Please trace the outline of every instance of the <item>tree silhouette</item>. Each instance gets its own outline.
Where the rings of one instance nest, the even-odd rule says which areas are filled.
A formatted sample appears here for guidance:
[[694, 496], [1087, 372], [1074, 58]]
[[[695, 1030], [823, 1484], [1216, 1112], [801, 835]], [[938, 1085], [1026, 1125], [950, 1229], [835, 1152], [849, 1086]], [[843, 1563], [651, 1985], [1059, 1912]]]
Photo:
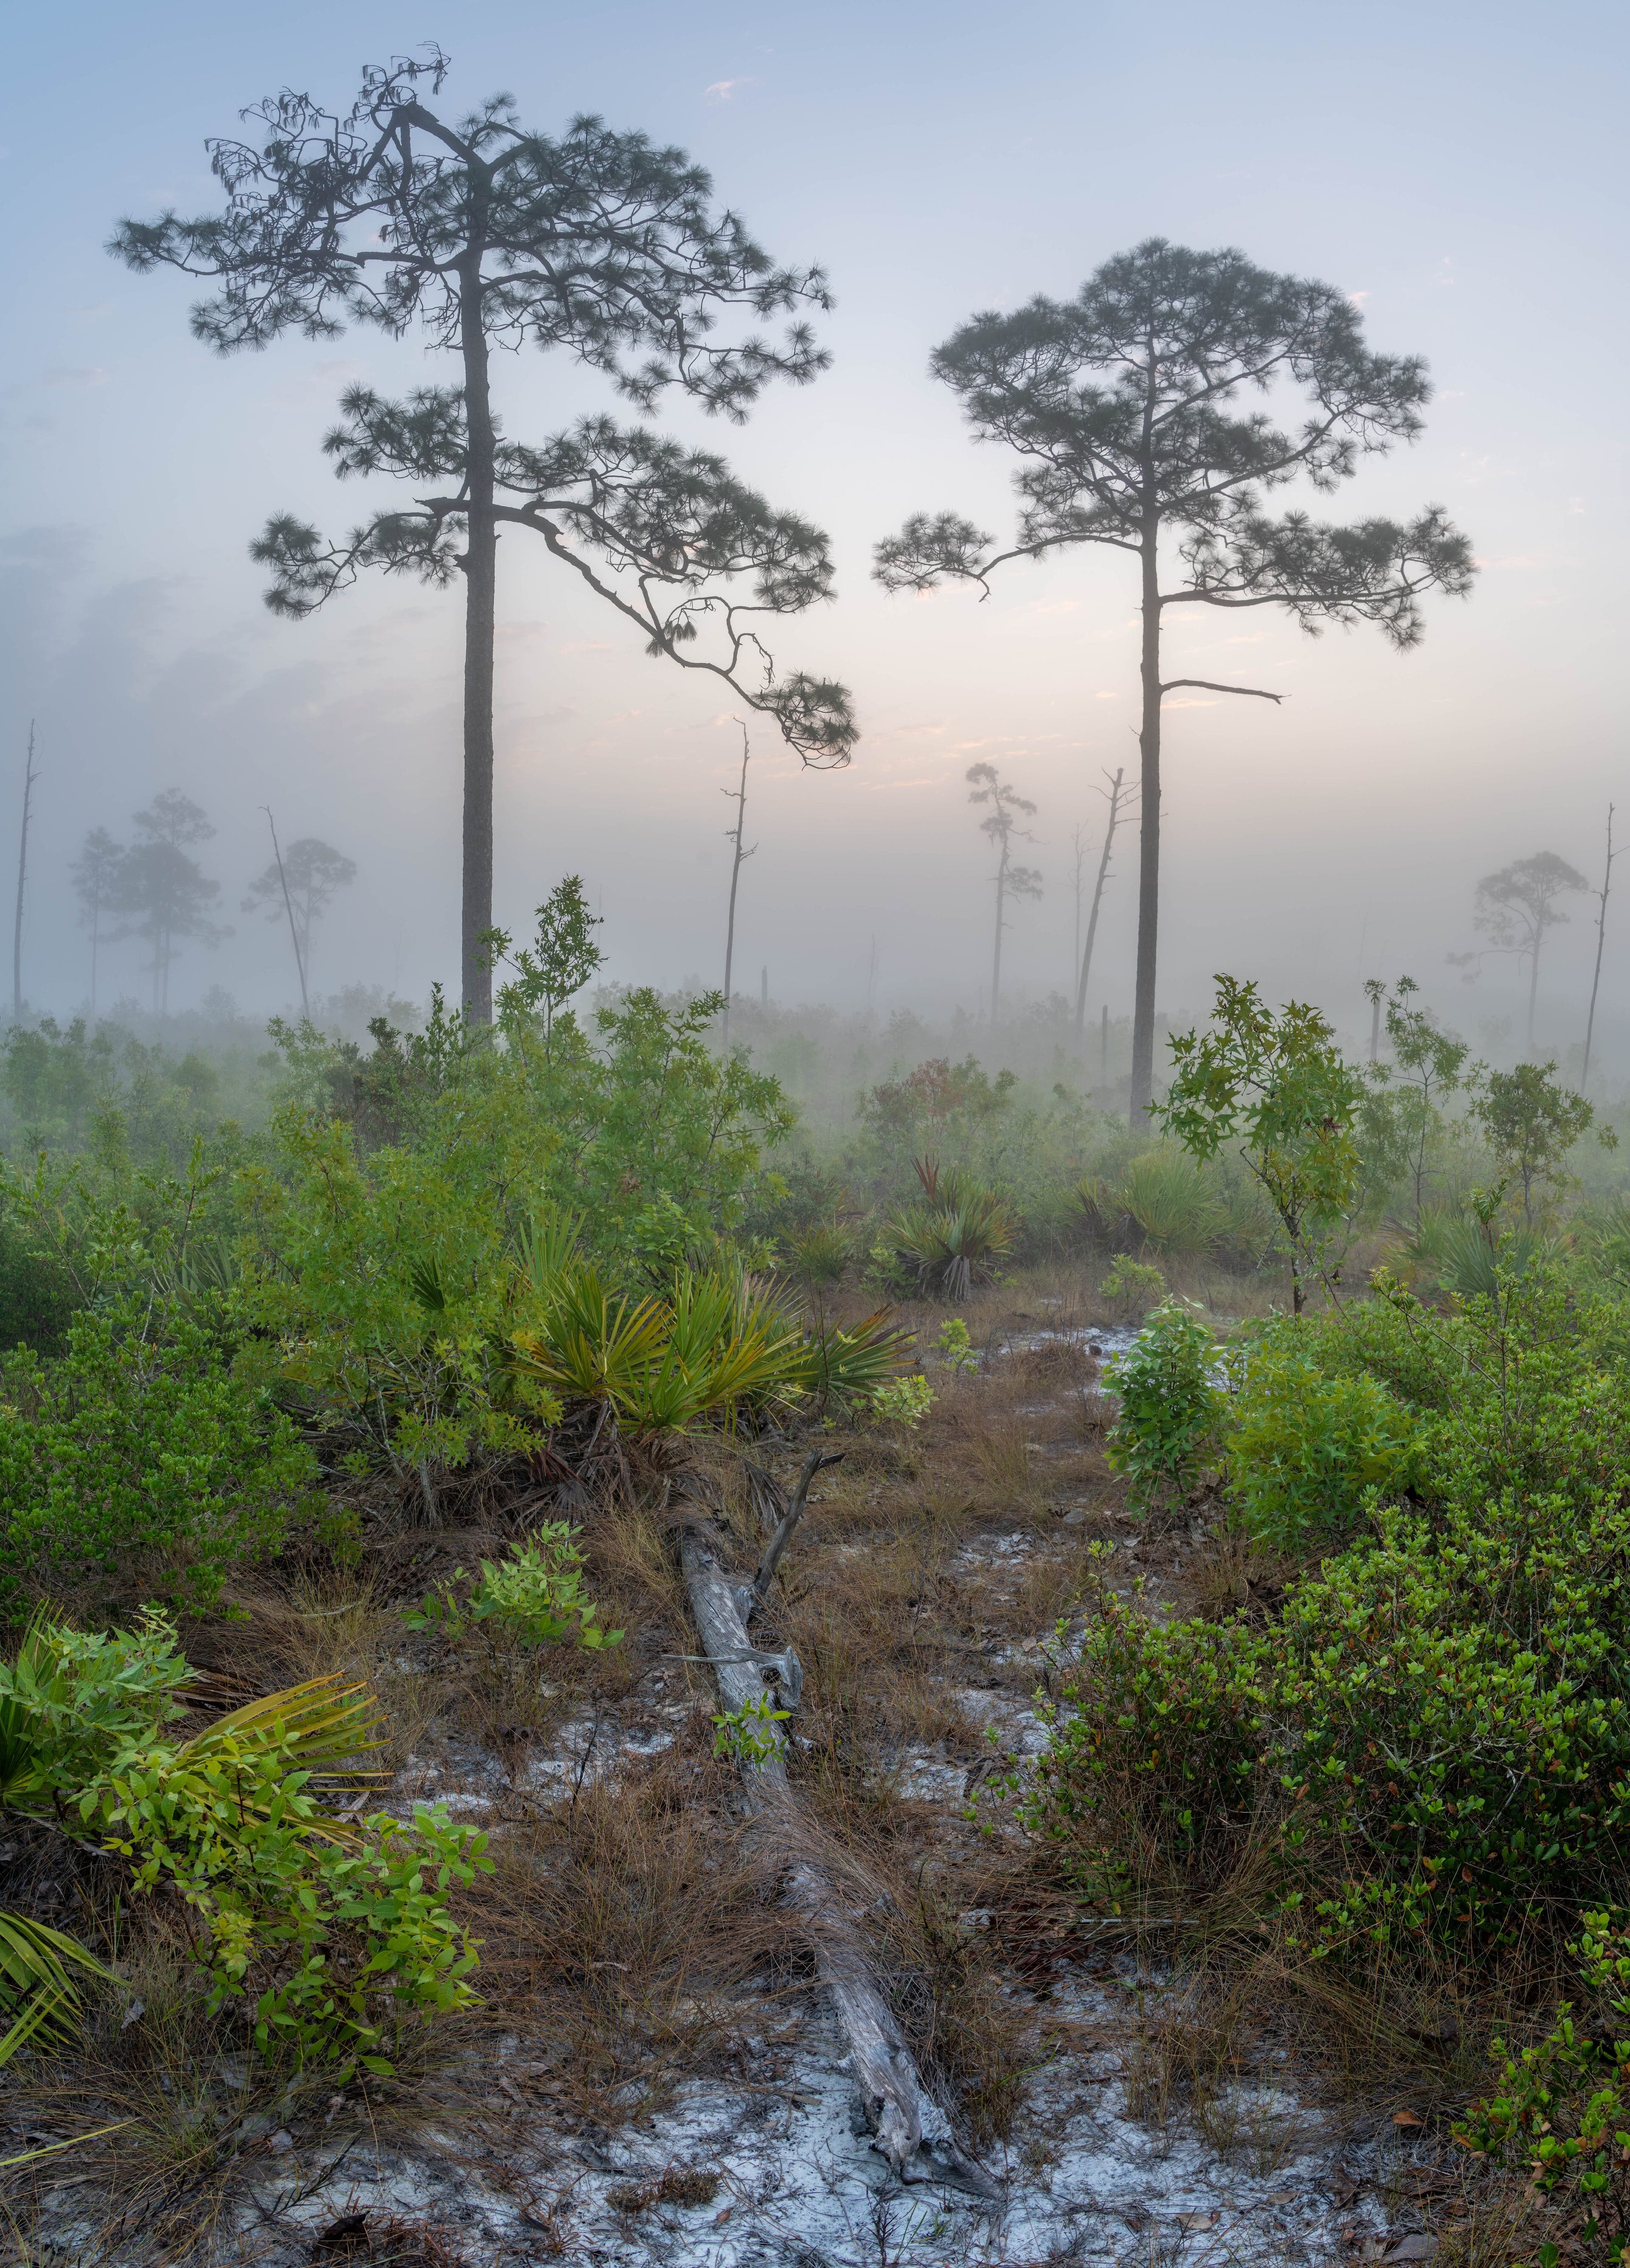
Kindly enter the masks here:
[[124, 850], [105, 828], [99, 827], [87, 832], [80, 856], [70, 870], [73, 886], [81, 905], [83, 924], [90, 928], [92, 946], [91, 983], [91, 1014], [93, 1020], [96, 1013], [100, 946], [104, 940], [101, 926], [103, 914], [109, 908]]
[[750, 755], [749, 737], [745, 721], [740, 720], [743, 740], [741, 774], [737, 788], [720, 791], [736, 805], [735, 822], [726, 833], [734, 848], [728, 902], [724, 976], [724, 1001], [722, 1022], [721, 1052], [728, 1058], [735, 920], [741, 867], [756, 851], [757, 845], [746, 847], [743, 842], [747, 776]]
[[276, 926], [288, 918], [293, 928], [298, 960], [306, 983], [310, 982], [312, 931], [326, 911], [336, 892], [354, 881], [358, 871], [354, 861], [317, 837], [298, 838], [282, 856], [281, 873], [276, 858], [250, 885], [241, 902], [244, 912], [265, 911], [266, 920]]
[[[1130, 784], [1124, 784], [1124, 769], [1117, 768], [1112, 778], [1105, 769], [1103, 776], [1109, 785], [1101, 791], [1108, 806], [1104, 835], [1091, 904], [1084, 951], [1081, 952], [1076, 981], [1075, 1026], [1078, 1040], [1082, 1035], [1088, 981], [1103, 896], [1110, 866], [1114, 837], [1132, 793]], [[1078, 919], [1080, 859], [1078, 851]]]
[[1585, 890], [1587, 879], [1556, 854], [1545, 850], [1483, 878], [1477, 886], [1474, 902], [1474, 927], [1490, 939], [1494, 949], [1528, 959], [1530, 971], [1525, 1046], [1533, 1047], [1538, 981], [1541, 952], [1546, 930], [1567, 923], [1568, 916], [1559, 909], [1558, 901], [1565, 895]]
[[141, 839], [123, 852], [112, 876], [107, 902], [111, 910], [132, 917], [129, 931], [145, 940], [152, 955], [153, 1012], [167, 1014], [170, 974], [178, 939], [191, 937], [213, 946], [233, 933], [210, 919], [207, 909], [220, 895], [220, 883], [206, 878], [185, 846], [210, 839], [216, 831], [200, 806], [175, 789], [162, 792], [133, 821]]
[[1011, 845], [1013, 839], [1035, 840], [1030, 832], [1017, 826], [1017, 814], [1034, 815], [1037, 806], [1000, 779], [994, 765], [981, 762], [969, 768], [965, 777], [975, 788], [969, 799], [972, 805], [991, 804], [991, 814], [981, 822], [981, 830], [998, 846], [999, 864], [995, 877], [996, 891], [995, 933], [991, 1001], [991, 1021], [994, 1031], [998, 1017], [1002, 947], [1007, 902], [1009, 898], [1040, 898], [1043, 880], [1038, 870], [1011, 863]]
[[357, 100], [338, 114], [288, 89], [245, 113], [264, 138], [207, 144], [228, 203], [220, 217], [122, 223], [109, 248], [140, 272], [166, 263], [219, 285], [192, 313], [195, 333], [222, 353], [263, 345], [291, 328], [323, 339], [359, 320], [400, 339], [417, 325], [431, 347], [459, 355], [462, 381], [393, 401], [354, 386], [325, 445], [340, 476], [383, 473], [411, 484], [412, 504], [379, 512], [336, 543], [287, 514], [271, 519], [252, 553], [274, 571], [267, 601], [284, 615], [306, 615], [370, 565], [443, 586], [465, 575], [464, 787], [461, 940], [463, 1001], [472, 1018], [490, 1018], [492, 964], [480, 939], [491, 928], [493, 653], [498, 529], [525, 529], [643, 633], [646, 652], [721, 675], [750, 706], [771, 713], [808, 763], [843, 763], [856, 735], [845, 688], [799, 673], [779, 677], [757, 628], [764, 616], [797, 613], [830, 594], [832, 570], [824, 534], [796, 514], [776, 512], [715, 457], [596, 416], [533, 447], [506, 438], [491, 400], [492, 348], [563, 348], [645, 409], [670, 387], [739, 423], [772, 378], [808, 382], [827, 364], [803, 321], [792, 322], [778, 347], [752, 335], [730, 344], [713, 335], [721, 310], [763, 319], [830, 303], [820, 270], [777, 269], [731, 211], [713, 212], [710, 177], [679, 151], [580, 116], [558, 140], [521, 128], [509, 97], [493, 97], [455, 127], [428, 108], [420, 93], [439, 94], [449, 60], [432, 46], [426, 58], [365, 68]]
[[[1374, 622], [1400, 651], [1420, 642], [1426, 592], [1466, 593], [1473, 573], [1470, 546], [1436, 506], [1404, 523], [1374, 518], [1346, 527], [1317, 524], [1301, 510], [1271, 517], [1265, 497], [1300, 476], [1324, 493], [1355, 474], [1361, 459], [1415, 437], [1429, 390], [1422, 361], [1368, 352], [1357, 308], [1335, 287], [1258, 269], [1236, 251], [1194, 252], [1154, 238], [1102, 266], [1068, 303], [1038, 298], [1014, 314], [977, 314], [933, 353], [932, 371], [956, 393], [978, 438], [1003, 441], [1021, 456], [1019, 536], [1007, 549], [957, 514], [918, 515], [877, 549], [876, 574], [888, 588], [923, 589], [948, 577], [980, 584], [1002, 563], [1087, 543], [1119, 549], [1138, 559], [1142, 605], [1140, 906], [1131, 1104], [1136, 1123], [1152, 1095], [1158, 921], [1162, 699], [1181, 686], [1280, 701], [1266, 688], [1162, 674], [1162, 629], [1167, 609], [1179, 606], [1285, 608], [1310, 633], [1331, 622]], [[1308, 400], [1299, 428], [1232, 407], [1242, 393], [1294, 390]], [[1169, 580], [1173, 544], [1183, 573]]]

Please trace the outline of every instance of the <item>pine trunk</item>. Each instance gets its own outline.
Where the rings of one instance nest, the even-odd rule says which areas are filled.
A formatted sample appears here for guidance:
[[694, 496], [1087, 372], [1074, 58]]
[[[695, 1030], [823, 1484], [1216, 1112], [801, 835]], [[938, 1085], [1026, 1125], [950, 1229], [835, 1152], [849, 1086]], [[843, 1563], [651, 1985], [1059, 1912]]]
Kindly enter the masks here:
[[461, 999], [466, 1014], [473, 1022], [491, 1022], [492, 976], [481, 936], [492, 927], [493, 845], [493, 669], [496, 593], [495, 448], [483, 304], [481, 184], [476, 183], [478, 202], [471, 247], [461, 269], [461, 320], [468, 434], [468, 530], [464, 567], [467, 578], [467, 619], [464, 672], [461, 943]]
[[1142, 1127], [1153, 1090], [1158, 926], [1161, 780], [1161, 622], [1156, 531], [1152, 523], [1146, 527], [1142, 553], [1142, 717], [1141, 726], [1140, 887], [1130, 1107], [1132, 1126]]

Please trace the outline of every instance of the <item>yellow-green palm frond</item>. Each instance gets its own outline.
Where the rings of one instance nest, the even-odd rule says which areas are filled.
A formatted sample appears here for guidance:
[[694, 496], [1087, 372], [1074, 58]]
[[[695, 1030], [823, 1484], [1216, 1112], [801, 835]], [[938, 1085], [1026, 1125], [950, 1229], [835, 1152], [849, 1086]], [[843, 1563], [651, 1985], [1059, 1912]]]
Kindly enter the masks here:
[[[382, 1709], [372, 1690], [336, 1673], [254, 1699], [218, 1719], [178, 1749], [178, 1762], [189, 1766], [209, 1764], [228, 1756], [249, 1755], [268, 1762], [280, 1760], [320, 1785], [312, 1791], [328, 1795], [358, 1793], [386, 1782], [390, 1776], [370, 1761], [381, 1748]], [[318, 1816], [313, 1831], [349, 1841], [353, 1832], [348, 1823]]]
[[28, 2044], [63, 2045], [71, 2041], [77, 2030], [82, 2006], [74, 1971], [117, 1981], [73, 1939], [23, 1916], [0, 1910], [0, 2021], [11, 2020], [0, 2041], [0, 2069]]

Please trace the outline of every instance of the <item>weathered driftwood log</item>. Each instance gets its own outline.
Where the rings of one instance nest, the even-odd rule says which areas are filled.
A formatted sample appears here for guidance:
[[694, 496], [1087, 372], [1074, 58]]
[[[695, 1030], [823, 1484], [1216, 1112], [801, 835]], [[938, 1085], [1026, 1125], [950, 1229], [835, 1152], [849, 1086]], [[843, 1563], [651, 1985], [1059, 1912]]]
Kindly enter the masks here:
[[[862, 1942], [843, 1867], [801, 1808], [787, 1780], [784, 1737], [769, 1721], [753, 1726], [756, 1742], [771, 1752], [741, 1758], [741, 1771], [756, 1840], [784, 1874], [784, 1896], [807, 1929], [818, 1970], [852, 2051], [853, 2070], [874, 2143], [905, 2182], [942, 2181], [985, 2197], [996, 2195], [996, 2184], [957, 2145], [946, 2114], [922, 2086], [910, 2049], [877, 1982]], [[697, 1519], [682, 1532], [682, 1563], [692, 1613], [726, 1712], [776, 1705], [775, 1677], [783, 1705], [795, 1705], [802, 1673], [792, 1652], [772, 1654], [753, 1646], [748, 1625], [766, 1594], [819, 1462], [812, 1457], [755, 1578], [743, 1581], [723, 1564], [727, 1540], [717, 1525]]]

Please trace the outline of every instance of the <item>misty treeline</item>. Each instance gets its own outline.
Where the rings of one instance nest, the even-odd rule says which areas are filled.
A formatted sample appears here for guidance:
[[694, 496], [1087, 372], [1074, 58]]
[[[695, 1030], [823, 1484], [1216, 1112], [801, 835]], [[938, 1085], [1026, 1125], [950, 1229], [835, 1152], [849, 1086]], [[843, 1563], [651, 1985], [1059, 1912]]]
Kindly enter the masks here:
[[[846, 764], [859, 733], [849, 688], [775, 659], [771, 626], [834, 596], [830, 541], [818, 526], [742, 485], [722, 459], [599, 414], [545, 436], [508, 431], [492, 388], [493, 349], [559, 350], [602, 376], [640, 412], [674, 391], [739, 423], [774, 379], [808, 386], [828, 366], [808, 319], [832, 304], [818, 266], [778, 266], [682, 152], [580, 117], [558, 138], [522, 123], [513, 100], [496, 96], [456, 122], [437, 109], [450, 62], [434, 48], [366, 70], [355, 99], [336, 111], [288, 88], [243, 113], [251, 136], [206, 144], [226, 203], [217, 214], [121, 223], [110, 249], [138, 272], [171, 266], [211, 287], [192, 312], [194, 333], [219, 354], [265, 347], [290, 330], [319, 340], [359, 322], [456, 359], [457, 379], [387, 401], [363, 384], [349, 389], [324, 447], [342, 479], [386, 475], [412, 490], [334, 539], [286, 514], [272, 516], [251, 550], [273, 574], [267, 601], [280, 615], [305, 617], [372, 567], [446, 587], [462, 575], [465, 600], [461, 1006], [476, 1021], [491, 1012], [492, 703], [498, 534], [522, 529], [632, 626], [648, 654], [720, 678], [810, 765]], [[889, 590], [987, 578], [1007, 563], [1088, 544], [1119, 549], [1136, 563], [1142, 623], [1138, 939], [1130, 1105], [1140, 1116], [1153, 1091], [1158, 927], [1162, 703], [1192, 680], [1163, 675], [1162, 632], [1175, 608], [1280, 609], [1315, 635], [1329, 623], [1373, 622], [1400, 652], [1420, 643], [1429, 594], [1465, 595], [1474, 574], [1469, 542], [1439, 509], [1338, 526], [1269, 503], [1294, 481], [1327, 495], [1420, 429], [1429, 389], [1421, 359], [1370, 352], [1353, 300], [1335, 287], [1263, 270], [1235, 251], [1197, 252], [1153, 239], [1098, 268], [1070, 301], [1034, 298], [1013, 314], [978, 313], [933, 353], [931, 370], [961, 400], [974, 434], [1015, 454], [1019, 526], [1006, 548], [955, 512], [918, 514], [877, 546], [875, 573]], [[1007, 856], [1014, 805], [998, 800], [998, 963], [1006, 902], [1029, 887]], [[1206, 681], [1212, 690], [1278, 703], [1272, 688]]]
[[[234, 932], [215, 917], [223, 884], [206, 873], [195, 850], [217, 833], [201, 805], [174, 788], [163, 791], [133, 817], [134, 840], [122, 843], [100, 825], [89, 830], [70, 873], [83, 924], [90, 934], [90, 1020], [96, 1021], [105, 949], [136, 938], [147, 951], [153, 1014], [168, 1016], [171, 969], [186, 943], [216, 947]], [[313, 932], [337, 891], [355, 880], [355, 862], [316, 836], [301, 836], [283, 847], [269, 812], [273, 858], [251, 881], [241, 901], [241, 911], [260, 915], [289, 935], [304, 1009], [308, 1013]]]

